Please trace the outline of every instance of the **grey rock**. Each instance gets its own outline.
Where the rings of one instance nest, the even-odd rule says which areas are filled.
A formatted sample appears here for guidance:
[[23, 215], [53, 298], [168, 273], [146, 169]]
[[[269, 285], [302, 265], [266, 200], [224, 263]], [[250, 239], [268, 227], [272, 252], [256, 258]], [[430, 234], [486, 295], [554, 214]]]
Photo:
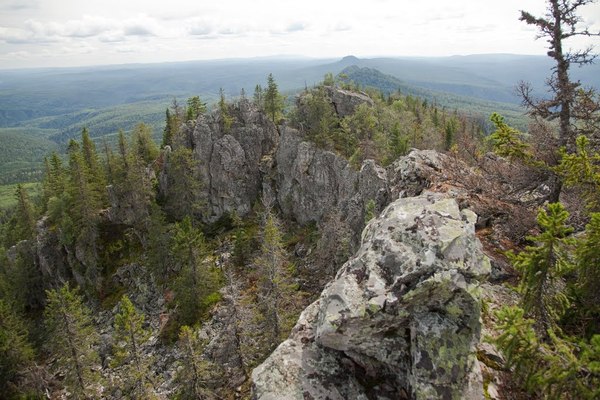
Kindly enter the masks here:
[[235, 212], [242, 216], [249, 212], [262, 191], [262, 176], [260, 170], [261, 159], [275, 151], [279, 136], [276, 127], [269, 119], [246, 100], [242, 100], [237, 104], [229, 107], [229, 111], [234, 120], [230, 129], [226, 132], [220, 121], [220, 115], [218, 110], [206, 115], [200, 115], [197, 121], [182, 126], [183, 131], [180, 136], [180, 142], [174, 143], [175, 147], [184, 145], [192, 149], [196, 158], [199, 162], [199, 173], [202, 188], [201, 201], [205, 207], [203, 218], [209, 222], [215, 221], [225, 213]]
[[342, 118], [353, 114], [356, 109], [360, 104], [367, 104], [372, 107], [374, 104], [373, 100], [365, 93], [358, 93], [329, 86], [326, 88], [326, 92], [338, 116]]
[[364, 229], [361, 248], [341, 269], [334, 280], [327, 285], [319, 299], [304, 311], [288, 340], [281, 344], [265, 362], [253, 370], [254, 399], [341, 399], [350, 398], [483, 399], [481, 375], [475, 353], [481, 329], [478, 282], [489, 274], [490, 266], [475, 235], [475, 214], [467, 210], [460, 210], [456, 201], [439, 195], [425, 193], [418, 197], [396, 200]]

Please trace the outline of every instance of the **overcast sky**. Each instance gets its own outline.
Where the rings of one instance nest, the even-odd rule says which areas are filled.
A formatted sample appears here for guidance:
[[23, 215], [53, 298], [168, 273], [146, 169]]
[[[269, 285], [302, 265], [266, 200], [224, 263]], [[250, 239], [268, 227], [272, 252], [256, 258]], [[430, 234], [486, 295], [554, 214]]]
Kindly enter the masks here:
[[[381, 56], [433, 56], [493, 53], [544, 54], [545, 40], [534, 40], [537, 32], [518, 20], [520, 8], [541, 15], [545, 8], [544, 0], [341, 0], [160, 0], [0, 0], [0, 68], [91, 65], [142, 62], [153, 62], [282, 55], [301, 55], [313, 57], [340, 57], [352, 54], [360, 57]], [[581, 11], [588, 25], [600, 31], [600, 4], [593, 4]]]

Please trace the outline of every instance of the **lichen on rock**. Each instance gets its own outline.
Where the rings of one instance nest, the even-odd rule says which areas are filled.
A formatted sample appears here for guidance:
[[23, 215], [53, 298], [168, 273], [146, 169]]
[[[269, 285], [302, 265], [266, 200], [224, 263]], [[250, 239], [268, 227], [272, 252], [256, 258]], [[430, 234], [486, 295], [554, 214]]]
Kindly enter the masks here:
[[475, 215], [467, 210], [460, 210], [456, 201], [439, 194], [425, 193], [417, 197], [396, 200], [365, 228], [360, 249], [340, 270], [335, 279], [326, 286], [319, 299], [305, 310], [290, 337], [261, 365], [252, 374], [255, 399], [318, 399], [367, 398], [396, 399], [401, 398], [428, 399], [479, 399], [483, 397], [481, 375], [475, 353], [481, 330], [478, 284], [490, 271], [489, 261], [483, 254], [474, 229]]

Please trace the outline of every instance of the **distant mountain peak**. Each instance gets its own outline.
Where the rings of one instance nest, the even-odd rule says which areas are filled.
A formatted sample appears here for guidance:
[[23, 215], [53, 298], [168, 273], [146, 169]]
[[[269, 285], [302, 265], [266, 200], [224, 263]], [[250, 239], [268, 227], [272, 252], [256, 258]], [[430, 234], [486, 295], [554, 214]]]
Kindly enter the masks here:
[[343, 57], [341, 61], [340, 62], [344, 64], [354, 64], [360, 61], [360, 59], [355, 56], [351, 55], [350, 55]]

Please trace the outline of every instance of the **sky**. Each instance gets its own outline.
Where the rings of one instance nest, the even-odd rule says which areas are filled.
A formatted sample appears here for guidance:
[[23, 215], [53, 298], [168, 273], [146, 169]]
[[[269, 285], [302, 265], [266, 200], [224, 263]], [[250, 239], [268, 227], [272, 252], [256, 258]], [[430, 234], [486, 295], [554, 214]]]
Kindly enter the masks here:
[[[287, 55], [321, 58], [335, 58], [350, 55], [361, 57], [390, 56], [440, 56], [495, 53], [544, 54], [546, 44], [543, 39], [536, 40], [536, 30], [517, 19], [522, 8], [540, 17], [545, 11], [545, 2], [541, 0], [321, 0], [101, 0], [0, 0], [0, 68], [51, 67], [178, 61]], [[586, 7], [580, 13], [590, 28], [600, 32], [600, 2]], [[568, 44], [576, 48], [590, 42], [574, 42]]]

